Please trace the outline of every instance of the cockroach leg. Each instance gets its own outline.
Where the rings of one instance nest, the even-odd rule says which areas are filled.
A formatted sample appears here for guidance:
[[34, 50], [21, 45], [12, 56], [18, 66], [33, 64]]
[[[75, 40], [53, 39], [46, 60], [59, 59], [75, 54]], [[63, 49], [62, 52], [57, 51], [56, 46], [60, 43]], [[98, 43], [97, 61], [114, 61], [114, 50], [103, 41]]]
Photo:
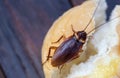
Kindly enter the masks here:
[[71, 25], [72, 30], [75, 35], [76, 32], [73, 27], [73, 25]]
[[66, 38], [63, 34], [57, 41], [51, 43], [53, 44], [54, 43], [58, 43], [61, 39], [65, 39]]
[[58, 66], [58, 68], [60, 71], [61, 74], [61, 71], [65, 64]]
[[50, 56], [52, 48], [53, 49], [57, 50], [55, 49], [59, 47], [51, 46], [49, 49], [48, 55], [46, 61], [41, 64], [43, 65], [48, 61], [49, 61], [50, 58], [52, 58], [52, 56]]

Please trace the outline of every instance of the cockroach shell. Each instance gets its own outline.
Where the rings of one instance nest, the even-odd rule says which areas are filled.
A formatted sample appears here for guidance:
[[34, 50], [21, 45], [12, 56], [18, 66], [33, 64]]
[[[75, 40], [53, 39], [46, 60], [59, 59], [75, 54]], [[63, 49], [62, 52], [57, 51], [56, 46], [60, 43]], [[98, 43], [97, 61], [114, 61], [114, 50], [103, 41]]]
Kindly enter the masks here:
[[[77, 6], [71, 9], [66, 12], [60, 17], [55, 21], [49, 30], [46, 36], [45, 37], [42, 48], [42, 61], [43, 63], [46, 59], [48, 55], [48, 51], [50, 46], [59, 46], [64, 40], [63, 38], [59, 43], [53, 44], [50, 43], [57, 41], [63, 34], [66, 38], [67, 38], [73, 34], [72, 30], [71, 25], [73, 26], [74, 30], [79, 31], [83, 30], [86, 26], [90, 20], [93, 14], [96, 7], [96, 3], [93, 1], [87, 1], [82, 4], [83, 5]], [[45, 78], [64, 78], [67, 74], [68, 72], [69, 74], [70, 66], [73, 64], [75, 64], [81, 61], [82, 60], [84, 60], [84, 56], [81, 57], [83, 57], [82, 59], [78, 59], [74, 60], [69, 63], [65, 64], [63, 68], [62, 68], [60, 73], [60, 69], [59, 71], [58, 67], [52, 67], [51, 63], [51, 59], [46, 63], [43, 65], [44, 75], [45, 73]], [[89, 32], [91, 30], [95, 27], [95, 22], [93, 19], [86, 31], [87, 32]], [[53, 55], [54, 51], [54, 49], [51, 53], [51, 57]]]

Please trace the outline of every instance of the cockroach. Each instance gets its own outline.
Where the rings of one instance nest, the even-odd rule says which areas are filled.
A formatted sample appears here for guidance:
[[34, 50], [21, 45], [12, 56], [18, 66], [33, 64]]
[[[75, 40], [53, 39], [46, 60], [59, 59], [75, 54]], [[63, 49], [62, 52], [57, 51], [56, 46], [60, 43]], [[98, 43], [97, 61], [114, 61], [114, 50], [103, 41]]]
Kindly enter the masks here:
[[[63, 65], [69, 61], [71, 61], [79, 57], [80, 52], [83, 52], [82, 48], [86, 41], [87, 37], [87, 35], [97, 28], [98, 28], [103, 25], [106, 23], [104, 23], [91, 30], [90, 32], [86, 33], [85, 31], [89, 25], [93, 18], [96, 11], [98, 7], [99, 6], [97, 6], [91, 19], [85, 28], [81, 31], [75, 31], [73, 28], [73, 26], [70, 27], [72, 27], [73, 35], [72, 35], [64, 40], [59, 46], [60, 47], [51, 46], [49, 49], [48, 55], [46, 61], [42, 64], [44, 65], [51, 57], [51, 65], [54, 67], [58, 67], [62, 65]], [[56, 43], [58, 42], [64, 37], [65, 37], [64, 35], [62, 36], [55, 42], [52, 43]], [[54, 56], [50, 56], [51, 53], [51, 49], [54, 49], [55, 51], [53, 55]], [[100, 0], [99, 0], [98, 5], [100, 4]], [[113, 20], [113, 19], [111, 20], [107, 22], [109, 22]]]

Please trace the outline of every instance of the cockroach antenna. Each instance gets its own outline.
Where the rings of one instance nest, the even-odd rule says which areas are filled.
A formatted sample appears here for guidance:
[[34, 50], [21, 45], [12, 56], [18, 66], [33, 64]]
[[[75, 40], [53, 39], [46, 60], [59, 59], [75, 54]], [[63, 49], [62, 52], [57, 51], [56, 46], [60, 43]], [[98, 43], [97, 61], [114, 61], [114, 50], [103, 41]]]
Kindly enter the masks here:
[[99, 0], [98, 3], [98, 4], [92, 16], [92, 17], [85, 28], [84, 29], [83, 31], [85, 31], [88, 27], [93, 19], [93, 17], [94, 17], [97, 10], [101, 2], [101, 0]]
[[112, 19], [107, 22], [104, 23], [98, 26], [97, 26], [87, 33], [88, 34], [89, 34], [96, 29], [97, 29], [102, 26], [104, 26], [104, 25], [109, 23], [120, 17], [120, 15]]

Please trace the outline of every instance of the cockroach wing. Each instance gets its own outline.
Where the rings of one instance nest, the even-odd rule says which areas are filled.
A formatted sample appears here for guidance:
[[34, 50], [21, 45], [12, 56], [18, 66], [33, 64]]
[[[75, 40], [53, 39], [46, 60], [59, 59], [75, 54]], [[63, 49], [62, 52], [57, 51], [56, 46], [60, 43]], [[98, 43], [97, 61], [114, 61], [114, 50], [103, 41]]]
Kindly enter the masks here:
[[74, 57], [77, 55], [78, 55], [80, 48], [81, 50], [84, 43], [78, 41], [75, 37], [76, 36], [72, 36], [70, 37], [61, 44], [56, 50], [51, 60], [51, 62], [52, 66], [56, 67], [61, 65], [69, 61]]

